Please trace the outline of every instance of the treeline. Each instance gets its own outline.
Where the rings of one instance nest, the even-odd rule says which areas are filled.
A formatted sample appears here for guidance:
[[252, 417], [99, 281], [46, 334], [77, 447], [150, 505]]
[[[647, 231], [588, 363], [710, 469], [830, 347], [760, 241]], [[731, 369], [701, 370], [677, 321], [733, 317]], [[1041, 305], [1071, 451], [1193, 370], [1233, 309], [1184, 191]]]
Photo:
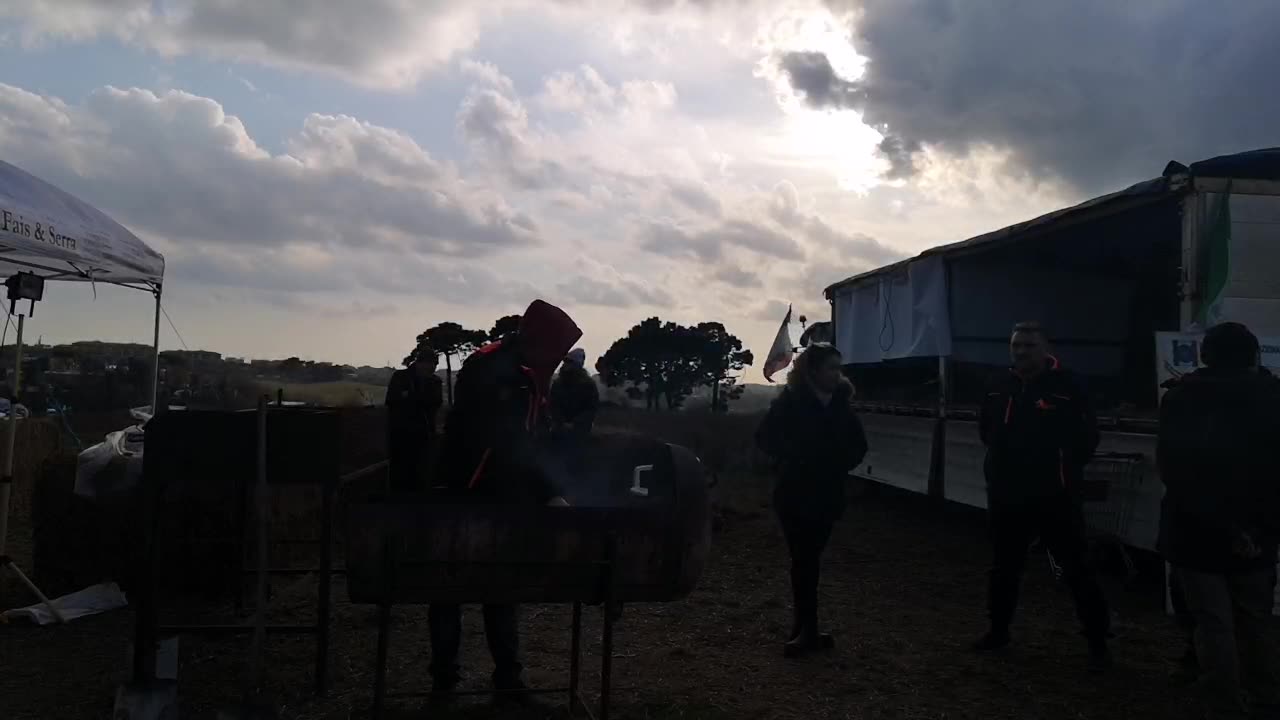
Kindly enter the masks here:
[[[150, 402], [153, 348], [141, 344], [84, 341], [54, 346], [36, 345], [27, 347], [23, 362], [22, 387], [18, 393], [23, 403], [38, 413], [46, 407], [64, 407], [80, 411], [102, 411], [142, 405]], [[213, 351], [165, 351], [160, 354], [159, 391], [161, 401], [194, 406], [236, 408], [252, 403], [264, 384], [290, 385], [347, 381], [373, 385], [386, 385], [393, 368], [363, 367], [308, 361], [293, 357], [282, 360], [245, 360], [225, 357]], [[13, 350], [11, 346], [0, 351], [0, 393], [8, 397], [14, 378], [12, 364]]]
[[[710, 410], [726, 412], [730, 402], [741, 397], [743, 386], [739, 384], [740, 374], [755, 361], [753, 354], [719, 322], [707, 322], [686, 326], [654, 317], [637, 324], [623, 337], [616, 340], [594, 365], [600, 381], [609, 387], [622, 388], [630, 399], [643, 402], [648, 410], [678, 410], [701, 389], [707, 389]], [[497, 340], [519, 329], [520, 315], [502, 317], [487, 331], [467, 329], [456, 323], [444, 322], [421, 333], [404, 361], [407, 366], [425, 351], [433, 352], [443, 360], [450, 403], [455, 360], [460, 361], [486, 343]]]

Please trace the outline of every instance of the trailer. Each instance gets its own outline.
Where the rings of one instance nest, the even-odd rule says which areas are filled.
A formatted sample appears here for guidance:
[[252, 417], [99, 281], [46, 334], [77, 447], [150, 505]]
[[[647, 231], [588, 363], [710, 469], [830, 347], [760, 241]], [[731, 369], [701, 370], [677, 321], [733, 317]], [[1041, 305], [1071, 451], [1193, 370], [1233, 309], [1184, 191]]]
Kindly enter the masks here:
[[1109, 503], [1126, 507], [1114, 531], [1130, 547], [1155, 550], [1162, 491], [1154, 461], [1160, 381], [1198, 365], [1198, 334], [1216, 322], [1231, 320], [1247, 324], [1264, 342], [1264, 364], [1280, 364], [1280, 287], [1280, 147], [1212, 158], [1186, 166], [1171, 161], [1161, 176], [1097, 198], [852, 277], [827, 288], [835, 340], [855, 384], [872, 451], [857, 473], [867, 479], [935, 497], [985, 509], [984, 450], [978, 438], [977, 410], [989, 377], [1007, 367], [1009, 330], [1018, 321], [1039, 320], [1050, 334], [1056, 357], [1084, 379], [1099, 414], [1105, 458], [1130, 458], [1123, 486], [1115, 488]]

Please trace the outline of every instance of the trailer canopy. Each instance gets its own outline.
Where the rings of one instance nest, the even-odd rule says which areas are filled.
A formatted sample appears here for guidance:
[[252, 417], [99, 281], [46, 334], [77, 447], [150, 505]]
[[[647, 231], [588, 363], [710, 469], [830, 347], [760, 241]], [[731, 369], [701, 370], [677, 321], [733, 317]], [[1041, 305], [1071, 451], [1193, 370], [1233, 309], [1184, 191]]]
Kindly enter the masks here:
[[1161, 177], [962, 242], [933, 248], [916, 257], [849, 278], [828, 288], [837, 344], [849, 363], [861, 364], [920, 357], [950, 357], [967, 362], [998, 365], [1007, 361], [1007, 334], [1014, 321], [1036, 319], [1050, 327], [1057, 347], [1071, 346], [1072, 363], [1087, 374], [1114, 375], [1138, 361], [1130, 344], [1149, 341], [1152, 331], [1182, 329], [1179, 316], [1184, 266], [1184, 200], [1195, 190], [1203, 203], [1193, 219], [1202, 235], [1214, 231], [1213, 222], [1225, 219], [1226, 266], [1214, 268], [1225, 273], [1221, 298], [1227, 319], [1247, 321], [1280, 313], [1280, 275], [1266, 272], [1280, 256], [1280, 149], [1267, 149], [1214, 158], [1187, 166], [1170, 162]]

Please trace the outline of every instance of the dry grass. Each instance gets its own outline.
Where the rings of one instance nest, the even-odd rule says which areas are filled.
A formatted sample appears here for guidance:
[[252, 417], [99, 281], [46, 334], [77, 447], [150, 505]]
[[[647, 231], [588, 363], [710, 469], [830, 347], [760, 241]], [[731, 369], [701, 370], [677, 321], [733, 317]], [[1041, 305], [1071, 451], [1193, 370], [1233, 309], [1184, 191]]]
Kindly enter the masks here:
[[278, 384], [264, 382], [260, 384], [260, 390], [274, 398], [277, 389], [283, 389], [285, 401], [299, 401], [327, 407], [361, 407], [371, 404], [382, 405], [386, 394], [386, 387], [382, 386], [346, 381], [337, 382]]
[[[616, 717], [660, 720], [668, 718], [900, 718], [918, 720], [1009, 718], [1074, 719], [1185, 717], [1191, 703], [1168, 684], [1166, 659], [1181, 649], [1170, 623], [1161, 614], [1158, 587], [1132, 594], [1110, 587], [1118, 611], [1117, 668], [1108, 678], [1088, 677], [1068, 595], [1051, 580], [1044, 562], [1032, 563], [1015, 647], [1006, 658], [983, 659], [968, 655], [964, 646], [982, 630], [987, 551], [980, 520], [966, 513], [939, 512], [914, 499], [883, 493], [856, 501], [838, 528], [826, 559], [822, 610], [840, 645], [833, 654], [800, 662], [783, 661], [778, 650], [789, 623], [785, 549], [767, 506], [768, 479], [736, 468], [751, 463], [737, 457], [723, 476], [724, 519], [707, 573], [695, 594], [679, 604], [627, 606], [615, 648]], [[130, 616], [124, 611], [59, 628], [0, 627], [0, 693], [6, 718], [107, 718], [127, 648]], [[341, 582], [335, 587], [333, 690], [327, 699], [310, 696], [312, 645], [306, 638], [274, 638], [270, 643], [270, 684], [286, 718], [313, 720], [361, 717], [370, 697], [375, 633], [372, 608], [349, 606]], [[238, 692], [245, 642], [183, 638], [181, 678], [184, 717], [205, 718]], [[530, 606], [523, 610], [524, 648], [531, 681], [543, 686], [564, 683], [569, 610], [558, 606]], [[392, 691], [424, 690], [427, 684], [428, 643], [425, 607], [396, 608], [389, 666]], [[315, 583], [305, 578], [275, 584], [274, 620], [305, 619]], [[468, 610], [464, 651], [470, 686], [483, 689], [489, 668], [477, 611]], [[502, 713], [480, 700], [450, 715], [423, 712], [420, 704], [404, 704], [396, 717], [563, 717], [563, 712]], [[599, 611], [587, 612], [586, 690], [596, 690]], [[745, 445], [741, 429], [705, 433], [708, 447]], [[664, 433], [695, 435], [715, 428], [692, 420], [687, 425], [662, 421]], [[628, 424], [657, 422], [646, 416]]]

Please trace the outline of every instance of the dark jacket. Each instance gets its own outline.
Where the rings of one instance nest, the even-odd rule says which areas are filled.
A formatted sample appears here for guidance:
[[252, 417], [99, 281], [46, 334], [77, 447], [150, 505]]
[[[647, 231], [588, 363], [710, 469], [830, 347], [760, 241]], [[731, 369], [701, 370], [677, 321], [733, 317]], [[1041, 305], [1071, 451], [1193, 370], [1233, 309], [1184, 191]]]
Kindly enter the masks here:
[[561, 370], [552, 385], [550, 392], [550, 410], [552, 418], [557, 425], [567, 427], [577, 434], [590, 434], [599, 405], [599, 390], [593, 378], [582, 368], [565, 365]]
[[788, 384], [774, 401], [756, 434], [757, 446], [777, 462], [779, 471], [774, 496], [776, 510], [785, 516], [832, 520], [839, 518], [845, 509], [845, 486], [849, 473], [863, 461], [868, 449], [864, 430], [852, 407], [852, 386], [846, 382], [837, 388], [829, 404], [824, 406], [810, 387], [803, 383]]
[[[1162, 507], [1159, 547], [1172, 565], [1208, 572], [1247, 571], [1275, 566], [1280, 528], [1280, 381], [1264, 372], [1246, 371], [1224, 372], [1203, 369], [1185, 376], [1168, 391], [1162, 403], [1157, 457], [1161, 479], [1167, 488]], [[1262, 552], [1259, 557], [1250, 559], [1233, 552], [1233, 543], [1244, 532]]]
[[393, 373], [388, 386], [385, 402], [388, 409], [387, 430], [392, 452], [420, 445], [435, 433], [438, 413], [443, 403], [443, 382], [434, 375], [423, 378], [410, 367]]
[[454, 403], [446, 418], [439, 476], [450, 492], [472, 500], [522, 504], [544, 504], [562, 491], [542, 453], [542, 442], [546, 427], [546, 400], [550, 378], [555, 366], [582, 333], [560, 309], [537, 302], [523, 315], [520, 333], [484, 347], [468, 358], [458, 373], [454, 391]]
[[1051, 358], [1045, 371], [1027, 384], [1011, 371], [1003, 373], [990, 385], [981, 409], [980, 434], [987, 451], [984, 466], [990, 508], [994, 510], [1019, 507], [1065, 497], [1078, 501], [1085, 467], [1094, 455], [1099, 442], [1096, 419], [1087, 395], [1073, 376], [1061, 368], [1056, 359]]

